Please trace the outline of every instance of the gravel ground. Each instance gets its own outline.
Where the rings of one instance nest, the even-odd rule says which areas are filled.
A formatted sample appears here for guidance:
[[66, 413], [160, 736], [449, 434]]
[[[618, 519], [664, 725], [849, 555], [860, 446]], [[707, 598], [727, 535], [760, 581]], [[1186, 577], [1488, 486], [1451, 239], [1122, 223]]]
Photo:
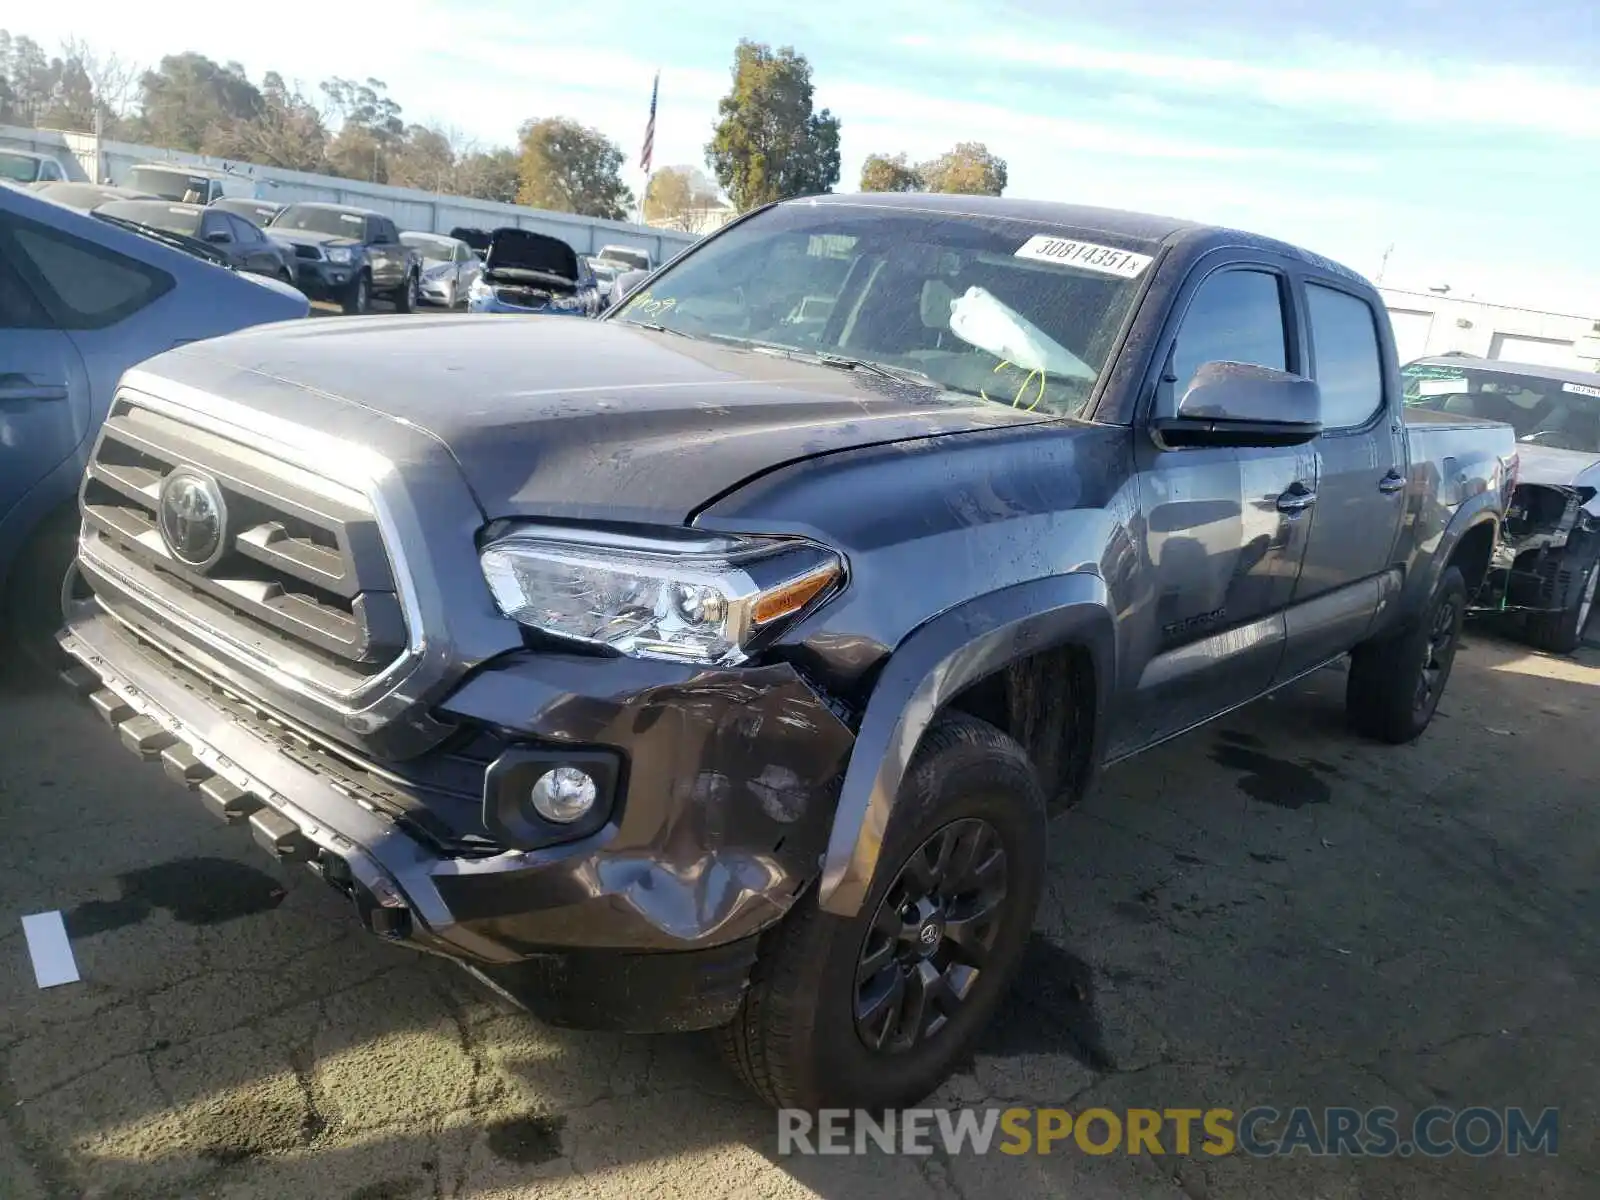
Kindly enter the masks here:
[[[549, 1030], [485, 994], [463, 972], [363, 936], [339, 898], [304, 872], [281, 873], [240, 832], [217, 825], [154, 768], [137, 765], [88, 711], [55, 689], [0, 689], [0, 955], [0, 1194], [8, 1200], [78, 1196], [387, 1199], [437, 1197], [1063, 1197], [1600, 1196], [1595, 1130], [1600, 1024], [1595, 1003], [1600, 750], [1600, 657], [1552, 660], [1473, 631], [1434, 727], [1417, 745], [1395, 749], [1356, 742], [1341, 729], [1342, 673], [1336, 668], [1118, 769], [1051, 829], [1052, 882], [1021, 984], [980, 1052], [934, 1103], [1157, 1107], [1516, 1105], [1561, 1108], [1559, 1155], [1490, 1159], [1084, 1156], [779, 1157], [774, 1117], [740, 1092], [702, 1039], [601, 1036]], [[83, 982], [41, 992], [31, 974], [18, 918], [49, 908], [64, 911]]]

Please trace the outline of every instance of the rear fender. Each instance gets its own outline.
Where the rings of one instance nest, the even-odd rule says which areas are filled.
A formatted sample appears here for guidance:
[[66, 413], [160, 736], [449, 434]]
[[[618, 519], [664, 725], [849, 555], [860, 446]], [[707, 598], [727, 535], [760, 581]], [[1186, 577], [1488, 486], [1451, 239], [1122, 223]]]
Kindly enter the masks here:
[[[973, 599], [932, 619], [908, 636], [888, 659], [866, 708], [844, 778], [823, 867], [818, 903], [823, 910], [846, 917], [858, 914], [867, 896], [903, 778], [918, 744], [943, 707], [973, 682], [1029, 655], [1065, 645], [1083, 646], [1092, 656], [1096, 682], [1095, 713], [1102, 713], [1114, 671], [1114, 627], [1105, 583], [1097, 574], [1079, 573], [1031, 581]], [[1100, 747], [1095, 745], [1089, 761], [1098, 764]], [[1097, 742], [1104, 720], [1094, 722]]]

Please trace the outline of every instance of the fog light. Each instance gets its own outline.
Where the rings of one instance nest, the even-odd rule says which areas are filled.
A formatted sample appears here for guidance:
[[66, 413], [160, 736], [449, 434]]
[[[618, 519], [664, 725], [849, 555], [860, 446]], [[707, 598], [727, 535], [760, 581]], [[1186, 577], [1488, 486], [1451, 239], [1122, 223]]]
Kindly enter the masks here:
[[550, 821], [563, 824], [579, 820], [593, 808], [598, 796], [598, 788], [594, 779], [580, 768], [563, 766], [547, 771], [536, 780], [531, 790], [532, 805], [539, 815]]

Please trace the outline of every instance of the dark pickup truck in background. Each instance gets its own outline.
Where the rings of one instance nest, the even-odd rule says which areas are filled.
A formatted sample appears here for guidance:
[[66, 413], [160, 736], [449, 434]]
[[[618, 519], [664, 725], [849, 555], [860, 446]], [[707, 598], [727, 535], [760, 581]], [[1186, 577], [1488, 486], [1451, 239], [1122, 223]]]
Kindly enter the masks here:
[[284, 861], [308, 863], [383, 937], [453, 958], [552, 1022], [605, 1029], [716, 1029], [736, 1069], [773, 1104], [887, 1106], [924, 1096], [965, 1057], [1016, 971], [1043, 884], [1047, 813], [1081, 795], [1097, 771], [1349, 654], [1348, 713], [1354, 731], [1398, 744], [1425, 730], [1449, 676], [1464, 612], [1488, 571], [1514, 467], [1511, 429], [1444, 412], [1406, 414], [1388, 319], [1371, 285], [1333, 262], [1247, 234], [1120, 212], [971, 197], [827, 196], [760, 209], [695, 246], [600, 322], [439, 317], [382, 324], [303, 323], [176, 349], [127, 373], [82, 488], [81, 578], [61, 643], [79, 665], [67, 673], [132, 748]]
[[359, 208], [318, 203], [301, 203], [288, 206], [276, 216], [265, 234], [291, 250], [297, 270], [295, 283], [309, 298], [337, 302], [347, 314], [366, 314], [375, 295], [390, 300], [398, 312], [410, 313], [419, 306], [421, 255], [403, 243], [393, 220], [379, 213]]

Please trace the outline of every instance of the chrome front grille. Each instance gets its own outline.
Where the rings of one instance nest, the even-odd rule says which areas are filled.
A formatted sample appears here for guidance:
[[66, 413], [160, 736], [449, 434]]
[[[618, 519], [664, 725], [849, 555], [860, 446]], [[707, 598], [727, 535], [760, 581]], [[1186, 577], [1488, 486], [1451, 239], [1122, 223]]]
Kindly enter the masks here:
[[[91, 573], [106, 571], [145, 607], [176, 609], [178, 617], [218, 633], [254, 657], [287, 668], [331, 692], [349, 691], [396, 662], [406, 651], [406, 626], [393, 572], [371, 504], [363, 494], [243, 444], [120, 397], [107, 421], [83, 486], [84, 560]], [[215, 560], [197, 568], [174, 553], [159, 524], [163, 483], [177, 471], [213, 481], [224, 502], [225, 519]]]

